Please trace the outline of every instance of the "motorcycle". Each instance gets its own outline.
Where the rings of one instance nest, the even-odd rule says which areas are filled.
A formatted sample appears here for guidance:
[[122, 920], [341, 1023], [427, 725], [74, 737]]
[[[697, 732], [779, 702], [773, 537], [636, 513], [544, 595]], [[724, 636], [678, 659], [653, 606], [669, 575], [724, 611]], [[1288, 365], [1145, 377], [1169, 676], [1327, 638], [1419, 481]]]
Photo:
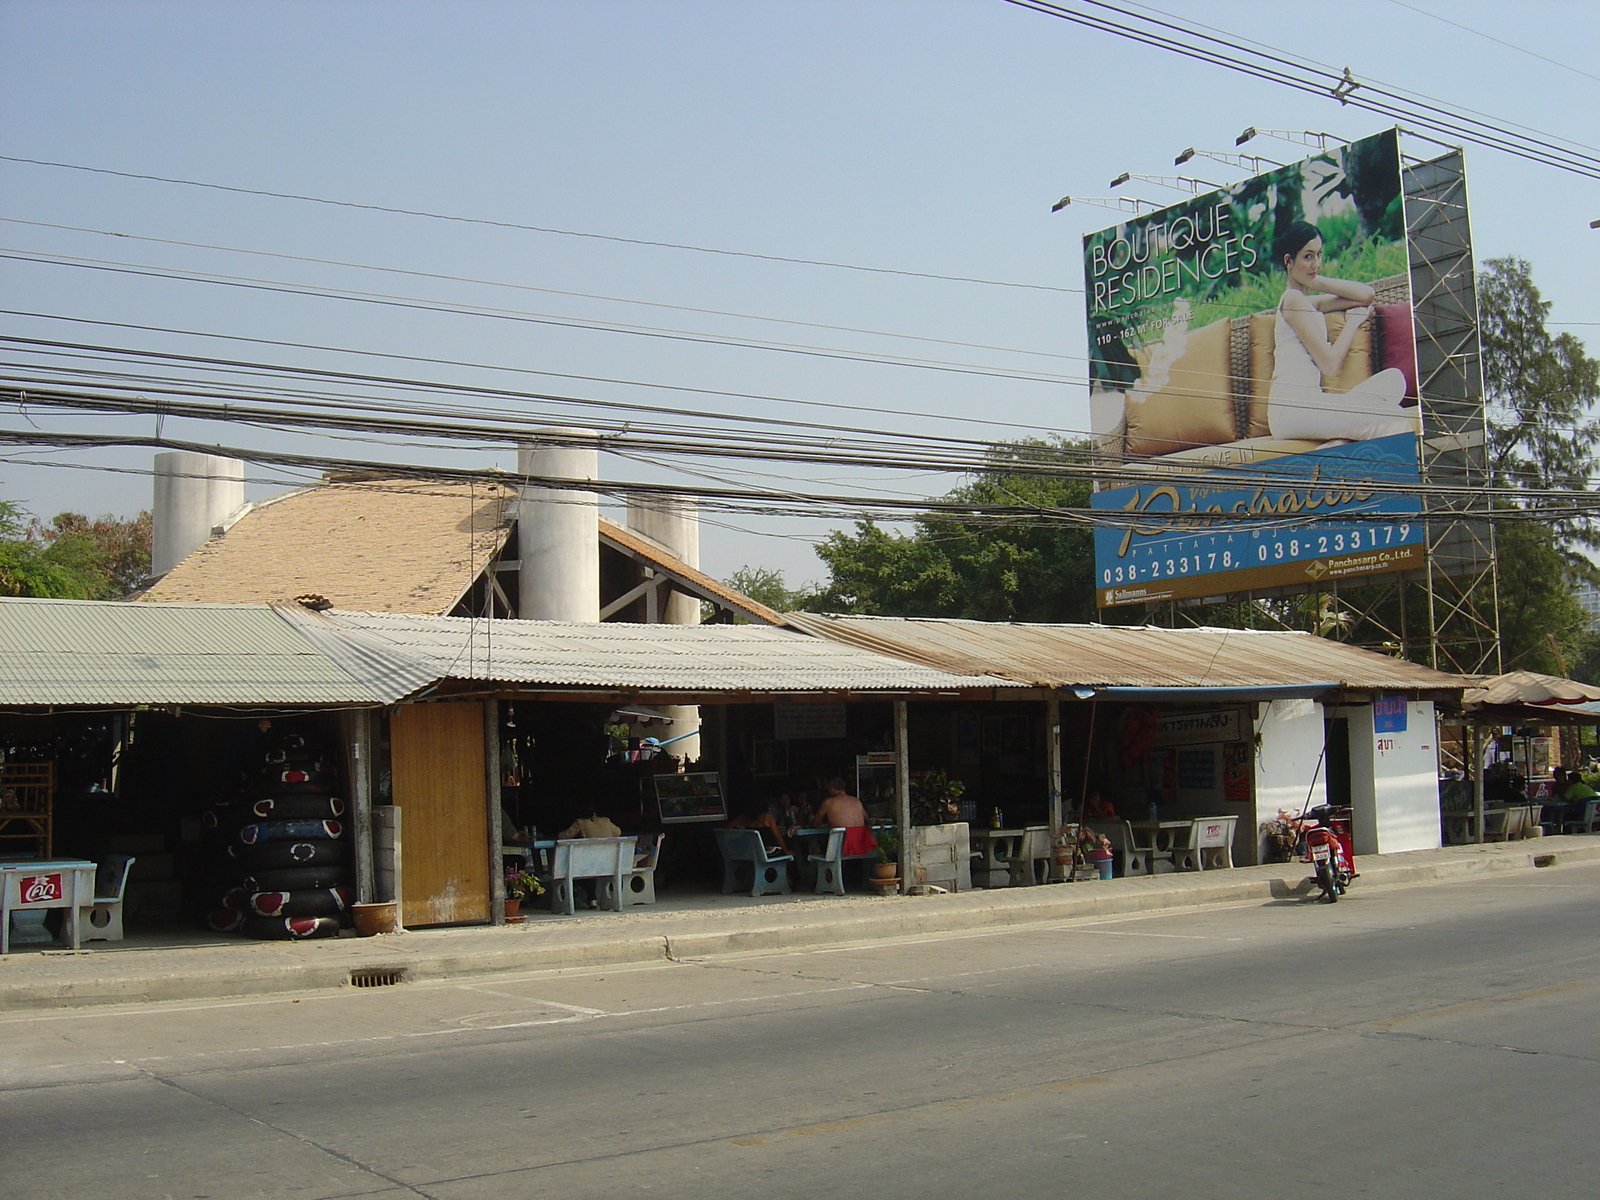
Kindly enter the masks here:
[[1340, 895], [1347, 891], [1350, 882], [1359, 876], [1355, 870], [1351, 831], [1352, 812], [1348, 807], [1321, 805], [1306, 812], [1303, 833], [1304, 861], [1314, 866], [1314, 881], [1321, 890], [1321, 899], [1328, 903], [1336, 903]]

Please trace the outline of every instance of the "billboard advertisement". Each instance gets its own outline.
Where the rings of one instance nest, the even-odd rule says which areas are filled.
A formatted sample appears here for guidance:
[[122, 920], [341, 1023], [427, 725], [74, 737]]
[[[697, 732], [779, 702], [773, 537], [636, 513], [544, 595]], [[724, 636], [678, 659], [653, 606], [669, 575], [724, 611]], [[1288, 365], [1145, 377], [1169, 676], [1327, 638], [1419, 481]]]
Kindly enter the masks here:
[[1418, 499], [1420, 414], [1398, 137], [1393, 129], [1084, 236], [1091, 389], [1091, 426], [1102, 467], [1094, 496], [1097, 600], [1101, 607], [1310, 585], [1420, 567], [1425, 540]]

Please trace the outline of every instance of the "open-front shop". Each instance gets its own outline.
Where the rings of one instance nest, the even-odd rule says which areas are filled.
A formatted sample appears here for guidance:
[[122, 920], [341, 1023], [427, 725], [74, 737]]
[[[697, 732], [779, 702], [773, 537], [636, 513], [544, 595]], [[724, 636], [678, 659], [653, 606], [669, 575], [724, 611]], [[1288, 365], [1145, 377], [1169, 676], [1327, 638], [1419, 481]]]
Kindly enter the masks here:
[[[1105, 844], [1113, 874], [1250, 864], [1269, 856], [1261, 827], [1280, 810], [1347, 795], [1357, 814], [1358, 851], [1438, 845], [1434, 701], [1454, 695], [1455, 677], [1300, 635], [800, 617], [795, 628], [561, 623], [318, 611], [299, 606], [103, 605], [7, 600], [0, 615], [24, 655], [2, 659], [8, 767], [49, 765], [52, 842], [25, 853], [135, 859], [121, 907], [133, 926], [211, 927], [264, 936], [333, 935], [357, 904], [386, 905], [403, 926], [502, 923], [525, 875], [567, 905], [614, 907], [694, 896], [866, 888], [872, 859], [886, 860], [895, 890], [1013, 886], [1088, 876], [1072, 862]], [[812, 815], [834, 793], [860, 798], [878, 849], [847, 852]]]

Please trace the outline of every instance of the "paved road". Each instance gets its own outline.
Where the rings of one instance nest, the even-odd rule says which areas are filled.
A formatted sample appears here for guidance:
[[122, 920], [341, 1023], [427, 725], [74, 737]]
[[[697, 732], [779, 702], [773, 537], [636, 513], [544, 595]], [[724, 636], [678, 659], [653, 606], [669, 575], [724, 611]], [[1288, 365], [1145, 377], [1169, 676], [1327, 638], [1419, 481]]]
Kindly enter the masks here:
[[1600, 1072], [1600, 866], [1584, 865], [1350, 896], [1335, 907], [1287, 902], [1064, 924], [819, 951], [248, 1000], [74, 1011], [0, 1019], [0, 1195], [38, 1200], [92, 1197], [433, 1197], [442, 1200], [518, 1197], [929, 1197], [1164, 1196], [1590, 1197], [1600, 1193], [1595, 1098]]

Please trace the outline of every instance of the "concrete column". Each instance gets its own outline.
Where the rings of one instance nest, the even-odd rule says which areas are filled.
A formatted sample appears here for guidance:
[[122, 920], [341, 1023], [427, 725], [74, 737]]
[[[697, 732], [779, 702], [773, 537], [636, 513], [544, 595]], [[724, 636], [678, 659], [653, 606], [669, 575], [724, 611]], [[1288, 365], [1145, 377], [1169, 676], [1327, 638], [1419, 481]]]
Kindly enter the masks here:
[[[597, 498], [594, 492], [580, 488], [557, 488], [532, 485], [524, 487], [517, 511], [520, 567], [519, 614], [522, 618], [574, 622], [599, 622], [599, 559]], [[518, 471], [521, 475], [588, 483], [597, 479], [597, 451], [591, 448], [536, 442], [518, 449]], [[592, 430], [562, 429], [549, 432], [576, 435], [592, 435]]]
[[172, 451], [154, 455], [151, 575], [164, 575], [207, 540], [215, 529], [244, 506], [243, 463], [237, 460], [190, 451]]
[[[628, 500], [627, 519], [629, 527], [660, 545], [689, 566], [699, 568], [699, 531], [697, 507], [692, 499], [673, 497], [636, 497]], [[673, 590], [667, 597], [660, 614], [661, 624], [696, 625], [701, 622], [701, 603], [699, 598]], [[700, 727], [701, 713], [698, 706], [662, 706], [660, 710], [673, 721], [666, 736], [675, 738]], [[685, 761], [699, 760], [702, 752], [700, 738], [697, 734], [672, 743], [667, 750]]]

